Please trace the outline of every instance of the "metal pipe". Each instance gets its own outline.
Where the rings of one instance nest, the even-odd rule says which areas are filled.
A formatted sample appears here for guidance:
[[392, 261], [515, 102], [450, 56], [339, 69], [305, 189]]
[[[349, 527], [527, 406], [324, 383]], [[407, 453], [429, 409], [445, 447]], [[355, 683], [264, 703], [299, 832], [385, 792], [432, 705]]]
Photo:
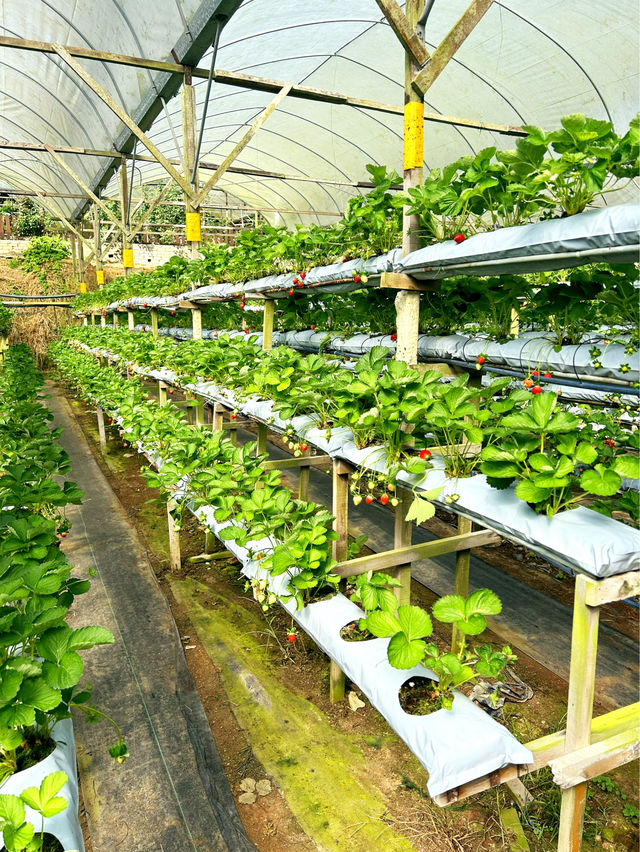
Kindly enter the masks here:
[[436, 0], [426, 0], [424, 9], [417, 23], [416, 30], [419, 37], [424, 41], [425, 39], [425, 34], [426, 24], [431, 11]]
[[226, 16], [217, 15], [215, 20], [216, 22], [216, 29], [214, 39], [212, 46], [212, 55], [210, 69], [207, 84], [200, 130], [196, 152], [194, 160], [194, 165], [191, 177], [191, 185], [195, 183], [203, 137], [209, 102], [210, 92], [212, 84], [221, 31], [227, 19]]

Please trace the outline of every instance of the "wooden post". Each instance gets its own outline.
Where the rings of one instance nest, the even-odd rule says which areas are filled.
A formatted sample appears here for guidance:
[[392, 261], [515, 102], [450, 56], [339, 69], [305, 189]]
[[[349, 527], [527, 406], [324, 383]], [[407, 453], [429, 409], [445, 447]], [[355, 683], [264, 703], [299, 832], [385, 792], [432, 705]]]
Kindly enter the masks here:
[[128, 325], [128, 329], [132, 332], [135, 328], [135, 321], [134, 312], [131, 310], [127, 310]]
[[[348, 541], [349, 475], [349, 467], [339, 460], [334, 459], [332, 470], [334, 530], [338, 533], [339, 538], [332, 543], [333, 558], [339, 561], [344, 561], [347, 555]], [[344, 673], [335, 662], [331, 660], [330, 667], [330, 701], [334, 703], [344, 699], [346, 685]]]
[[102, 328], [106, 328], [106, 315], [105, 313], [101, 313], [100, 318], [100, 324]]
[[220, 403], [215, 403], [213, 408], [212, 421], [212, 431], [218, 431], [222, 430], [224, 421], [224, 407], [219, 404]]
[[103, 454], [107, 454], [107, 447], [105, 427], [104, 418], [104, 412], [102, 407], [98, 406], [96, 410], [97, 415], [97, 419], [100, 449]]
[[256, 452], [256, 456], [263, 454], [267, 451], [266, 445], [267, 445], [268, 428], [267, 428], [266, 424], [258, 423], [257, 430]]
[[95, 257], [95, 265], [96, 283], [99, 288], [104, 284], [104, 273], [102, 255], [101, 235], [100, 224], [100, 218], [98, 205], [94, 203], [93, 208], [94, 253]]
[[[568, 753], [589, 745], [594, 695], [598, 637], [599, 607], [587, 605], [586, 599], [589, 580], [581, 574], [576, 576], [575, 585], [567, 716], [565, 750]], [[587, 790], [585, 782], [562, 791], [558, 847], [558, 852], [580, 852]]]
[[192, 338], [195, 340], [202, 340], [202, 315], [201, 310], [197, 308], [192, 308]]
[[77, 251], [76, 247], [77, 243], [75, 234], [73, 232], [69, 232], [69, 240], [71, 253], [72, 265], [72, 274], [74, 286], [77, 286], [79, 282], [78, 274]]
[[150, 313], [151, 315], [152, 336], [156, 338], [159, 336], [158, 327], [158, 313], [157, 309], [151, 309]]
[[274, 312], [275, 303], [273, 299], [267, 299], [264, 303], [263, 326], [263, 334], [262, 347], [264, 351], [269, 351], [272, 349], [273, 341]]
[[89, 322], [87, 315], [85, 313], [82, 318], [82, 325], [84, 326], [88, 326]]
[[194, 403], [193, 407], [194, 415], [194, 424], [200, 426], [204, 426], [205, 424], [204, 403], [200, 397], [194, 397]]
[[158, 396], [159, 404], [162, 406], [166, 405], [168, 401], [167, 388], [166, 383], [162, 381], [158, 381]]
[[[394, 511], [394, 548], [404, 547], [412, 544], [412, 522], [405, 519], [413, 499], [413, 493], [406, 489], [398, 489], [396, 495], [399, 501], [398, 505]], [[401, 587], [395, 588], [394, 592], [398, 600], [398, 605], [409, 604], [411, 596], [411, 563], [399, 567], [389, 571], [390, 575], [401, 583]]]
[[[80, 291], [82, 292], [86, 291], [86, 267], [84, 259], [84, 244], [82, 239], [77, 239], [76, 243], [77, 247], [77, 255], [78, 275], [80, 287]], [[77, 224], [79, 232], [83, 237], [83, 221], [79, 220]]]
[[113, 329], [116, 330], [118, 329], [119, 321], [119, 316], [117, 311], [114, 311], [112, 315], [112, 319]]
[[519, 333], [519, 312], [517, 308], [511, 308], [510, 334], [514, 337], [518, 337]]
[[[404, 137], [404, 173], [403, 186], [405, 191], [421, 184], [423, 173], [424, 96], [414, 90], [413, 80], [420, 69], [410, 50], [405, 50], [405, 114]], [[409, 365], [415, 365], [418, 359], [417, 350], [420, 298], [419, 291], [400, 290], [396, 296], [397, 336], [396, 359], [404, 361]], [[418, 248], [418, 217], [408, 215], [405, 208], [403, 219], [402, 253], [405, 256]], [[424, 0], [407, 0], [404, 13], [414, 34], [424, 6]]]
[[205, 531], [205, 536], [204, 553], [209, 554], [213, 552], [216, 539], [215, 535], [207, 528]]
[[[300, 500], [308, 501], [310, 477], [310, 465], [301, 465], [299, 471], [299, 483], [298, 496]], [[303, 451], [303, 456], [308, 456], [311, 452], [308, 450]]]
[[[181, 94], [184, 174], [189, 181], [194, 169], [197, 144], [196, 100], [190, 69], [186, 69]], [[189, 196], [185, 194], [186, 238], [191, 258], [197, 258], [201, 240], [200, 227], [200, 207], [193, 205]], [[195, 180], [193, 181], [195, 192], [199, 190], [199, 174], [196, 168]]]
[[91, 325], [94, 326], [95, 326], [95, 313], [93, 310], [91, 313]]
[[174, 519], [171, 513], [171, 509], [175, 505], [171, 499], [167, 504], [168, 531], [169, 539], [170, 561], [171, 571], [178, 571], [181, 567], [181, 561], [180, 544], [179, 531], [176, 527]]
[[[469, 593], [469, 578], [470, 558], [471, 554], [469, 548], [456, 553], [455, 584], [455, 594], [459, 595], [466, 599]], [[451, 640], [452, 651], [455, 653], [459, 650], [465, 638], [463, 634], [454, 626], [452, 632], [452, 642]], [[472, 532], [473, 524], [471, 520], [461, 516], [458, 516], [458, 534], [463, 534]]]
[[127, 277], [133, 269], [133, 249], [129, 245], [126, 225], [129, 207], [129, 185], [126, 160], [123, 156], [120, 168], [120, 196], [121, 212], [122, 234], [122, 260], [124, 272], [124, 276]]

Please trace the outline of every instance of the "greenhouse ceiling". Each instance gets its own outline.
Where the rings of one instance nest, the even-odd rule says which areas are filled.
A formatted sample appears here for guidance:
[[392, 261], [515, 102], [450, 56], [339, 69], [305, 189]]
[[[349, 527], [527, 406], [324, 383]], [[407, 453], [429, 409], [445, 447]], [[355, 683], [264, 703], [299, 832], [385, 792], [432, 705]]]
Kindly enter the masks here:
[[[117, 196], [120, 158], [106, 154], [132, 153], [135, 137], [116, 112], [90, 87], [86, 73], [140, 128], [181, 174], [182, 147], [181, 88], [183, 73], [87, 58], [91, 50], [202, 68], [194, 80], [198, 130], [206, 98], [208, 71], [219, 18], [224, 15], [199, 160], [214, 167], [225, 159], [281, 87], [242, 85], [242, 74], [368, 100], [375, 105], [335, 103], [302, 97], [300, 89], [290, 90], [215, 185], [231, 199], [266, 211], [268, 219], [285, 223], [334, 221], [366, 176], [366, 163], [386, 164], [401, 172], [403, 144], [404, 50], [382, 11], [384, 0], [281, 0], [134, 0], [0, 0], [2, 33], [0, 69], [0, 183], [7, 188], [51, 194], [40, 201], [73, 221], [87, 205], [86, 188], [105, 196]], [[578, 112], [610, 121], [623, 134], [638, 105], [637, 6], [630, 0], [494, 0], [425, 96], [425, 166], [431, 168], [491, 145], [509, 149], [515, 142], [508, 129], [531, 123], [550, 129], [567, 113]], [[431, 54], [469, 5], [470, 0], [434, 0], [426, 25], [425, 46]], [[167, 179], [165, 168], [137, 141], [135, 168], [128, 159], [134, 186]], [[72, 153], [69, 148], [103, 152], [103, 156]], [[200, 178], [204, 182], [214, 171], [202, 168]], [[482, 122], [499, 129], [481, 129]], [[24, 45], [16, 39], [42, 43]]]

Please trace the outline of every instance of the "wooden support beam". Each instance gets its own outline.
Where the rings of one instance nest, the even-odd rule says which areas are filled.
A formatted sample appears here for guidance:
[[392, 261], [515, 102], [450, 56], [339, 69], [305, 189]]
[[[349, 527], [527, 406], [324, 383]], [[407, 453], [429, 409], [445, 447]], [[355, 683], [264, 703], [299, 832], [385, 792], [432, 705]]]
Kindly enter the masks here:
[[151, 324], [152, 336], [156, 338], [159, 336], [158, 319], [158, 313], [157, 309], [152, 308], [150, 312], [151, 316]]
[[127, 310], [128, 326], [129, 331], [134, 331], [135, 327], [135, 322], [134, 311], [132, 310]]
[[[413, 524], [405, 519], [414, 498], [413, 492], [404, 488], [397, 488], [396, 495], [399, 501], [394, 510], [394, 548], [400, 549], [410, 547], [412, 543]], [[411, 594], [411, 561], [410, 560], [391, 569], [389, 573], [403, 585], [393, 589], [398, 601], [398, 605], [410, 604]]]
[[484, 15], [492, 4], [494, 0], [474, 0], [469, 6], [433, 53], [425, 67], [417, 73], [412, 82], [413, 88], [423, 97], [431, 86]]
[[499, 542], [501, 538], [495, 533], [488, 530], [482, 530], [397, 548], [392, 550], [344, 561], [340, 561], [333, 571], [341, 577], [356, 576], [371, 571], [379, 571], [406, 564], [423, 559]]
[[[189, 68], [180, 64], [68, 45], [64, 47], [71, 56], [92, 60], [183, 75], [188, 71], [194, 78], [207, 79], [209, 68]], [[362, 109], [391, 114], [402, 114], [402, 108], [392, 104], [388, 104], [303, 85], [294, 85], [289, 96], [307, 100], [342, 105], [354, 106]], [[260, 91], [277, 93], [284, 85], [283, 81], [218, 69], [214, 73], [214, 82], [225, 85]], [[527, 136], [521, 127], [488, 123], [436, 113], [425, 114], [425, 120], [486, 130], [514, 136]], [[49, 53], [56, 52], [52, 43], [2, 36], [0, 40], [0, 47], [14, 48]], [[120, 152], [79, 149], [74, 149], [69, 153], [87, 153], [93, 156], [118, 157]], [[421, 48], [412, 43], [417, 52]], [[62, 146], [55, 146], [60, 151]]]
[[193, 195], [193, 190], [189, 183], [171, 164], [158, 148], [130, 117], [115, 101], [109, 94], [73, 57], [65, 47], [53, 42], [52, 47], [58, 55], [89, 87], [116, 115], [147, 149], [157, 161], [191, 199]]
[[70, 176], [81, 188], [86, 194], [103, 212], [116, 228], [121, 228], [122, 225], [111, 211], [107, 204], [100, 199], [95, 194], [81, 177], [69, 166], [61, 155], [57, 153], [53, 147], [47, 144], [45, 148], [50, 155]]
[[[332, 461], [332, 486], [333, 500], [334, 530], [338, 535], [338, 539], [332, 542], [332, 554], [334, 559], [340, 562], [345, 560], [348, 552], [348, 520], [349, 498], [349, 476], [350, 468], [337, 460]], [[330, 663], [329, 679], [330, 683], [330, 701], [334, 703], [344, 699], [346, 686], [345, 674], [333, 660]]]
[[380, 288], [393, 289], [403, 291], [410, 291], [423, 292], [432, 291], [438, 288], [439, 284], [435, 281], [420, 281], [407, 275], [402, 273], [385, 272], [380, 275]]
[[202, 340], [202, 314], [201, 309], [197, 307], [191, 308], [192, 312], [192, 340]]
[[275, 305], [274, 300], [270, 299], [266, 299], [264, 302], [263, 323], [263, 330], [262, 349], [265, 351], [271, 351], [273, 344], [274, 309]]
[[206, 198], [209, 193], [229, 167], [246, 147], [255, 135], [291, 90], [293, 84], [287, 83], [280, 90], [270, 103], [255, 120], [227, 157], [223, 161], [213, 175], [208, 178], [199, 192], [191, 196], [192, 204], [197, 208]]
[[[586, 602], [588, 579], [583, 575], [577, 575], [575, 581], [573, 618], [566, 735], [566, 752], [576, 751], [589, 745], [595, 683], [599, 618], [599, 608], [588, 606]], [[587, 789], [585, 782], [563, 790], [561, 803], [558, 848], [560, 852], [579, 852], [581, 845]]]
[[[405, 118], [404, 125], [404, 159], [403, 188], [405, 192], [421, 184], [423, 175], [424, 117], [424, 97], [412, 87], [413, 79], [426, 60], [423, 55], [417, 55], [410, 47], [408, 36], [400, 39], [405, 46], [404, 101]], [[396, 360], [403, 361], [410, 366], [417, 364], [418, 333], [420, 300], [418, 291], [412, 289], [399, 289], [395, 299], [397, 344], [396, 342]], [[403, 210], [402, 229], [402, 255], [406, 256], [419, 247], [418, 238], [419, 224], [418, 217], [410, 214], [406, 205]], [[425, 0], [406, 0], [402, 24], [417, 40], [417, 24], [424, 7]], [[379, 5], [398, 6], [393, 0], [378, 0]], [[399, 20], [397, 10], [394, 17]]]
[[415, 20], [409, 20], [408, 13], [406, 15], [395, 0], [376, 0], [378, 6], [382, 12], [407, 53], [411, 55], [413, 62], [420, 67], [424, 66], [429, 61], [429, 53], [422, 41], [416, 33]]
[[168, 385], [162, 381], [158, 381], [158, 396], [159, 404], [162, 406], [166, 405], [168, 401]]
[[[471, 554], [469, 549], [463, 549], [458, 551], [456, 555], [455, 576], [455, 586], [454, 593], [464, 598], [468, 597], [469, 591], [469, 578], [470, 560]], [[453, 653], [457, 653], [462, 647], [465, 641], [465, 635], [453, 624], [452, 633], [451, 649]], [[458, 516], [458, 534], [461, 536], [473, 535], [473, 524], [471, 520], [462, 516]]]
[[103, 328], [107, 327], [106, 326], [106, 314], [102, 313], [101, 312], [100, 319], [100, 326]]
[[[526, 765], [510, 765], [490, 775], [485, 775], [438, 796], [432, 799], [438, 806], [445, 806], [475, 795], [544, 767], [566, 753], [566, 731], [562, 730], [527, 743], [526, 747], [533, 753], [534, 763]], [[637, 726], [640, 712], [640, 704], [636, 703], [615, 710], [593, 719], [591, 725], [591, 743], [598, 743], [617, 735]]]
[[[190, 178], [194, 171], [197, 146], [197, 132], [195, 88], [191, 83], [192, 78], [190, 72], [185, 77], [181, 93], [182, 126], [183, 130], [183, 152], [184, 174]], [[189, 197], [185, 196], [186, 207], [185, 212], [187, 225], [192, 220], [199, 226], [199, 206], [193, 203]], [[192, 240], [187, 232], [187, 243], [192, 258], [197, 258], [201, 240]], [[192, 182], [196, 192], [199, 186], [199, 171], [196, 167], [194, 180]]]
[[549, 763], [553, 773], [554, 782], [564, 790], [583, 784], [594, 778], [607, 773], [640, 757], [640, 725], [606, 739], [560, 757]]
[[270, 459], [263, 462], [262, 466], [264, 470], [278, 470], [293, 469], [303, 467], [313, 467], [326, 465], [332, 463], [332, 456], [324, 454], [303, 456], [297, 458], [295, 457], [281, 459]]
[[256, 453], [256, 457], [266, 453], [267, 449], [268, 426], [263, 423], [258, 423], [257, 430]]
[[633, 597], [640, 594], [640, 571], [631, 571], [602, 580], [598, 580], [590, 578], [585, 578], [586, 585], [585, 594], [585, 605], [593, 607]]

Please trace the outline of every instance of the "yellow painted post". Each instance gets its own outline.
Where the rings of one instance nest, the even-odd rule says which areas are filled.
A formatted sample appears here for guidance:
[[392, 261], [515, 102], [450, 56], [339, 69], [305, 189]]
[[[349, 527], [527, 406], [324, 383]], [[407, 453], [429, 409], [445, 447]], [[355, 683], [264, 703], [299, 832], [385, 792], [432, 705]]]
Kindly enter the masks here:
[[[424, 119], [424, 97], [415, 91], [412, 84], [414, 78], [420, 70], [410, 52], [405, 51], [405, 78], [404, 167], [403, 187], [405, 191], [421, 184], [423, 173]], [[408, 290], [399, 290], [396, 296], [397, 333], [396, 358], [412, 365], [417, 364], [417, 348], [420, 296], [419, 292]], [[405, 209], [403, 216], [403, 228], [402, 251], [404, 256], [417, 249], [419, 224], [417, 216], [410, 216]], [[424, 7], [424, 0], [406, 0], [405, 13], [412, 30], [416, 30], [417, 24]]]
[[[183, 149], [184, 171], [185, 176], [189, 181], [193, 175], [197, 145], [196, 97], [190, 70], [186, 68], [181, 94], [182, 123], [183, 131]], [[185, 235], [191, 258], [198, 257], [201, 241], [201, 222], [199, 206], [194, 206], [189, 196], [185, 194]], [[197, 168], [195, 172], [194, 189], [199, 190], [199, 172]]]
[[[599, 618], [599, 607], [586, 605], [587, 588], [593, 581], [581, 574], [576, 576], [575, 584], [568, 703], [565, 744], [567, 753], [589, 745], [590, 740], [595, 684]], [[562, 791], [558, 845], [558, 852], [580, 852], [587, 791], [587, 782]]]

